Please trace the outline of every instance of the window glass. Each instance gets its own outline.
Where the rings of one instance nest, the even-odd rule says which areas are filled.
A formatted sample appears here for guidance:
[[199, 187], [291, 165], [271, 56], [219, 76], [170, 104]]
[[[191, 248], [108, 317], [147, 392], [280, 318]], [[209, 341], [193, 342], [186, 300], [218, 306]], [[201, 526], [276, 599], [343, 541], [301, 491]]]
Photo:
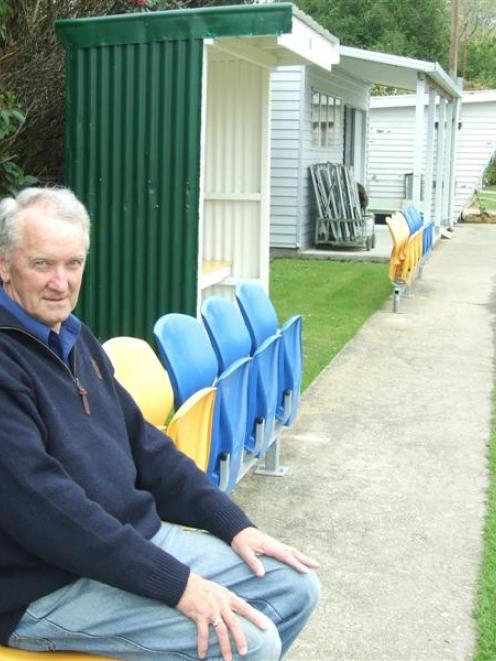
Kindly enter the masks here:
[[342, 103], [340, 99], [328, 95], [314, 89], [312, 92], [311, 115], [312, 129], [312, 145], [315, 147], [321, 147], [326, 148], [332, 145], [336, 134], [340, 124], [340, 116]]

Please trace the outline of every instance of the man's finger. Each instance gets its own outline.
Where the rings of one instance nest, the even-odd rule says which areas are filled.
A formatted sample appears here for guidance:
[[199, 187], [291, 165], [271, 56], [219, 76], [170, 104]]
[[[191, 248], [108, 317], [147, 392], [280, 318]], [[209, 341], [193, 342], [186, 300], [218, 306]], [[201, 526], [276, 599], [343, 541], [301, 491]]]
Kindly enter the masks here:
[[206, 657], [208, 651], [209, 629], [208, 622], [203, 620], [197, 623], [197, 633], [198, 651], [198, 655], [201, 660]]
[[234, 642], [236, 649], [240, 655], [244, 655], [247, 653], [248, 649], [245, 633], [238, 619], [233, 612], [224, 614], [224, 621]]
[[216, 634], [218, 639], [220, 651], [224, 661], [232, 661], [232, 654], [230, 641], [229, 636], [229, 630], [227, 625], [225, 621], [221, 619], [214, 628]]
[[262, 630], [265, 630], [269, 628], [271, 623], [270, 619], [261, 612], [242, 599], [238, 599], [232, 607], [233, 611], [241, 615], [246, 619], [250, 621]]
[[243, 548], [238, 550], [238, 552], [248, 566], [253, 572], [256, 576], [261, 577], [265, 575], [265, 569], [261, 561], [257, 556], [255, 552], [249, 547], [247, 546]]

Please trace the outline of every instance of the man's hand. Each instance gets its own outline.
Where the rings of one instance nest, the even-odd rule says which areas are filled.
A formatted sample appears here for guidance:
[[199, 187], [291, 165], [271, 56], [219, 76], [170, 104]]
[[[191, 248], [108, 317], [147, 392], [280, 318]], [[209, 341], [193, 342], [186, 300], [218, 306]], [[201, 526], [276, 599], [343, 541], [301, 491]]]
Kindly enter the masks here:
[[198, 640], [198, 654], [201, 659], [207, 655], [209, 636], [209, 626], [214, 626], [222, 656], [225, 661], [230, 661], [232, 657], [230, 635], [239, 654], [243, 655], [247, 653], [247, 644], [244, 632], [236, 614], [240, 614], [252, 622], [261, 629], [266, 629], [271, 624], [267, 617], [225, 587], [191, 573], [184, 592], [176, 607], [182, 613], [193, 620], [197, 624]]
[[315, 569], [319, 566], [316, 561], [300, 552], [296, 549], [279, 541], [267, 534], [253, 527], [248, 527], [239, 532], [233, 539], [231, 543], [232, 548], [236, 551], [257, 576], [261, 577], [265, 574], [265, 570], [258, 556], [264, 555], [272, 557], [286, 564], [301, 573], [306, 573], [311, 569]]

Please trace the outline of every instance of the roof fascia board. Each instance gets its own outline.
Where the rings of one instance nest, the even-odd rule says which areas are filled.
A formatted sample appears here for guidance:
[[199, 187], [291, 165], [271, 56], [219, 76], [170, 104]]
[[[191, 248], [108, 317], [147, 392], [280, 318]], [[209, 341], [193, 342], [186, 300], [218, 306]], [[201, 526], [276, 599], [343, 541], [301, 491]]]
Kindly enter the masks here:
[[431, 84], [435, 85], [439, 92], [446, 96], [453, 98], [458, 98], [462, 96], [462, 91], [457, 84], [444, 70], [439, 63], [435, 63], [402, 56], [350, 47], [341, 46], [340, 51], [342, 57], [353, 59], [357, 61], [371, 62], [380, 65], [391, 66], [426, 74], [430, 80]]
[[[339, 63], [339, 40], [319, 26], [318, 30], [315, 29], [316, 23], [300, 11], [294, 11], [292, 29], [290, 33], [281, 34], [277, 39], [278, 45], [290, 51], [300, 58], [304, 63], [317, 65], [327, 71], [331, 70], [333, 64]], [[299, 63], [297, 59], [295, 63]]]
[[135, 44], [159, 41], [198, 39], [233, 36], [279, 35], [291, 32], [293, 20], [293, 7], [291, 3], [275, 3], [260, 5], [239, 5], [130, 14], [59, 20], [55, 24], [56, 31], [65, 46], [81, 47], [108, 46], [131, 43]]

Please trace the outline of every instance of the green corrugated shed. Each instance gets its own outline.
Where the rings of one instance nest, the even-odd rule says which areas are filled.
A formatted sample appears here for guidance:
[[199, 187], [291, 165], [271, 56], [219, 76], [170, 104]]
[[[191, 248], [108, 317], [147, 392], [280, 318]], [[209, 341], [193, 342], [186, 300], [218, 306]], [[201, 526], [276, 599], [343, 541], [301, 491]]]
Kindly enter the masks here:
[[291, 30], [292, 7], [289, 3], [271, 5], [222, 7], [58, 21], [56, 29], [67, 50], [66, 182], [88, 207], [93, 222], [91, 251], [78, 312], [103, 340], [116, 335], [129, 335], [151, 339], [151, 328], [159, 315], [172, 311], [195, 314], [197, 303], [202, 89], [203, 39], [220, 36], [280, 34]]

